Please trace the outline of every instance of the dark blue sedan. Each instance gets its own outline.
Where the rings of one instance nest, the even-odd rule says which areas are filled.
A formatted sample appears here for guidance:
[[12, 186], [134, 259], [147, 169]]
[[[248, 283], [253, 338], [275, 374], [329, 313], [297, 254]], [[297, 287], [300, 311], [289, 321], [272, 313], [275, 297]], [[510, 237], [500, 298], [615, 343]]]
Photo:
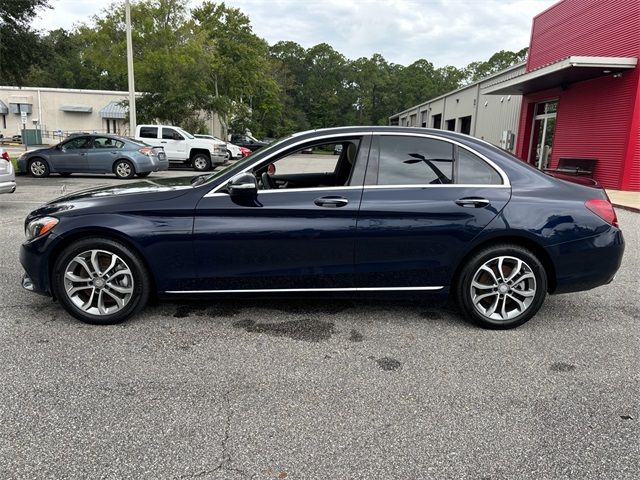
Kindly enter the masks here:
[[[548, 176], [489, 144], [464, 135], [438, 130], [390, 127], [355, 127], [312, 131], [290, 136], [219, 172], [190, 179], [143, 181], [123, 186], [100, 188], [59, 198], [30, 213], [25, 222], [27, 239], [21, 249], [24, 288], [55, 297], [72, 315], [85, 322], [99, 324], [119, 323], [142, 309], [151, 295], [189, 297], [204, 295], [284, 295], [339, 294], [361, 292], [453, 295], [467, 318], [486, 328], [511, 328], [526, 322], [540, 309], [546, 295], [590, 289], [611, 282], [620, 265], [625, 244], [612, 206], [604, 190], [575, 184]], [[313, 147], [314, 156], [300, 153]], [[332, 154], [340, 144], [340, 155]]]
[[71, 137], [52, 147], [39, 149], [26, 152], [19, 157], [17, 162], [19, 171], [35, 177], [45, 177], [52, 173], [58, 173], [65, 176], [75, 173], [85, 173], [96, 174], [113, 173], [117, 177], [123, 179], [129, 179], [135, 176], [146, 177], [152, 172], [168, 170], [169, 163], [162, 148], [153, 147], [131, 139], [113, 135], [88, 134]]

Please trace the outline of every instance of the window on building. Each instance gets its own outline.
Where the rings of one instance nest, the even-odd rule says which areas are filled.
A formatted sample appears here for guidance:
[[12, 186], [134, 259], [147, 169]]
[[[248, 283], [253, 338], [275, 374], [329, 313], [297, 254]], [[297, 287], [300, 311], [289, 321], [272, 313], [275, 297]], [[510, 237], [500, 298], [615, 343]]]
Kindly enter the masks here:
[[468, 136], [471, 132], [471, 130], [472, 116], [465, 116], [467, 117], [463, 117], [459, 118], [460, 129], [460, 133], [467, 134]]
[[158, 128], [156, 127], [141, 127], [140, 130], [140, 137], [145, 138], [150, 138], [154, 139], [157, 138], [158, 134]]
[[415, 125], [416, 127], [417, 118], [417, 114], [412, 114], [410, 117], [410, 126], [414, 127]]
[[425, 111], [421, 113], [421, 126], [423, 127], [427, 127], [428, 115], [428, 111]]
[[446, 130], [451, 131], [455, 131], [456, 124], [456, 120], [454, 119], [448, 119], [450, 120], [446, 120]]
[[483, 184], [498, 185], [503, 183], [501, 178], [497, 171], [476, 155], [463, 148], [459, 148], [455, 165], [455, 183], [460, 184]]
[[441, 129], [442, 127], [442, 114], [437, 114], [432, 116], [432, 127], [435, 129]]
[[432, 184], [447, 184], [452, 182], [453, 174], [453, 145], [444, 141], [425, 138], [398, 136], [380, 136], [380, 143], [378, 185]]

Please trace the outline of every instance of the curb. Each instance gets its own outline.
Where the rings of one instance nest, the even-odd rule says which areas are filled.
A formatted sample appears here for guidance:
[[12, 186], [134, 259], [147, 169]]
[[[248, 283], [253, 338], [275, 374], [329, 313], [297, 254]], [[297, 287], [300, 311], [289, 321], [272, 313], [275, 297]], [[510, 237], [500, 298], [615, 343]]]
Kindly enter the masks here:
[[624, 205], [613, 203], [612, 204], [614, 208], [618, 208], [624, 210], [630, 211], [636, 213], [640, 213], [640, 208]]

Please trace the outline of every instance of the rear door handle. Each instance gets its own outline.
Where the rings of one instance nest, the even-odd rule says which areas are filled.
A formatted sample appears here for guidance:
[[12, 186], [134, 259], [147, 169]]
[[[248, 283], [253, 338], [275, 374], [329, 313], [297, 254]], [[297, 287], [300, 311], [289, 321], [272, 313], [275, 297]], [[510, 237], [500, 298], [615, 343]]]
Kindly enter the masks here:
[[327, 196], [325, 197], [319, 197], [314, 200], [315, 205], [322, 207], [331, 208], [336, 208], [346, 206], [349, 200], [343, 197], [333, 196]]
[[484, 198], [472, 197], [465, 197], [467, 198], [462, 198], [455, 201], [456, 204], [463, 207], [472, 208], [481, 208], [486, 207], [490, 205], [490, 201]]

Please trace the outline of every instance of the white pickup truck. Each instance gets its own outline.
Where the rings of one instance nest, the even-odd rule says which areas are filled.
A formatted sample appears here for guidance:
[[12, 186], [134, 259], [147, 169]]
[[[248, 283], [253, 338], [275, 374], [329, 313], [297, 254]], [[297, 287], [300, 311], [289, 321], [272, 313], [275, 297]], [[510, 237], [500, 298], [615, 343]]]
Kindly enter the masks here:
[[197, 138], [179, 127], [160, 125], [137, 125], [134, 138], [156, 147], [163, 147], [169, 162], [174, 163], [181, 163], [192, 167], [197, 171], [208, 171], [215, 165], [222, 164], [226, 161], [226, 149], [217, 142], [207, 139]]

